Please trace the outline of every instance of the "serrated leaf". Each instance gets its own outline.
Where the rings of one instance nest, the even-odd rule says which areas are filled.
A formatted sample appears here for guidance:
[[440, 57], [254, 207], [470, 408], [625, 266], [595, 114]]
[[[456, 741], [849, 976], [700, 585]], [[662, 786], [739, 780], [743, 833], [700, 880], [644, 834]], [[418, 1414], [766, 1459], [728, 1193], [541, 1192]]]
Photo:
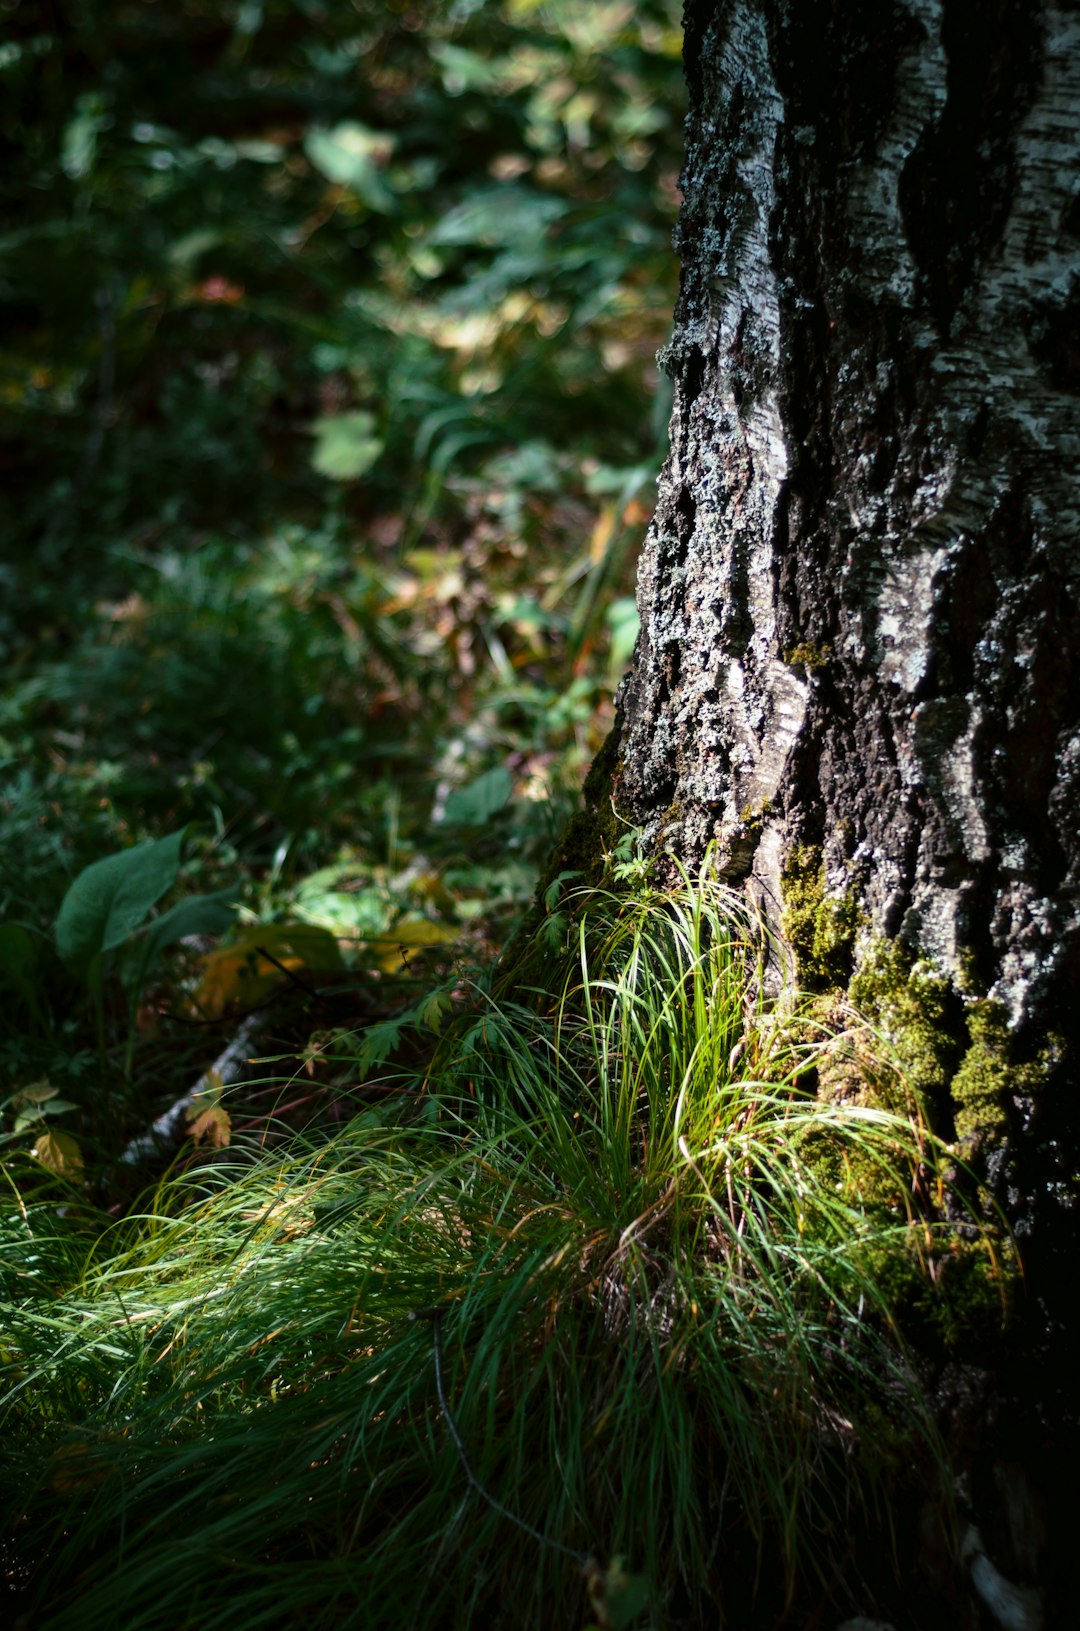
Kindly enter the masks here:
[[85, 965], [89, 960], [122, 944], [142, 923], [150, 910], [176, 880], [187, 827], [160, 840], [143, 844], [93, 863], [77, 876], [64, 897], [55, 926], [57, 948], [62, 959], [71, 966]]
[[13, 1101], [16, 1106], [22, 1105], [16, 1116], [13, 1130], [17, 1134], [53, 1115], [59, 1115], [77, 1108], [76, 1104], [58, 1096], [56, 1089], [50, 1088], [40, 1096], [27, 1093], [17, 1095]]
[[405, 1030], [416, 1023], [416, 1013], [413, 1008], [409, 1011], [392, 1019], [376, 1022], [365, 1029], [357, 1057], [357, 1066], [361, 1074], [384, 1063], [398, 1045]]
[[313, 421], [311, 429], [317, 441], [310, 461], [317, 472], [330, 480], [341, 481], [355, 480], [367, 473], [379, 459], [384, 449], [384, 441], [372, 434], [375, 426], [374, 415], [362, 410], [321, 417]]
[[580, 869], [563, 869], [547, 887], [544, 893], [544, 904], [547, 911], [552, 911], [557, 905], [564, 883], [584, 875]]
[[14, 1096], [13, 1101], [16, 1105], [27, 1104], [42, 1104], [57, 1097], [59, 1090], [51, 1084], [47, 1078], [42, 1078], [20, 1089]]
[[211, 1148], [223, 1148], [229, 1145], [231, 1138], [231, 1116], [220, 1104], [211, 1104], [194, 1117], [188, 1130], [196, 1147], [204, 1142]]
[[78, 1144], [71, 1135], [58, 1129], [51, 1128], [37, 1139], [33, 1147], [33, 1154], [43, 1165], [60, 1176], [74, 1177], [81, 1173], [84, 1163]]
[[445, 990], [437, 989], [421, 1007], [420, 1016], [422, 1023], [436, 1035], [440, 1035], [444, 1018], [452, 1011], [453, 1005], [451, 995]]
[[560, 912], [551, 912], [545, 919], [538, 930], [537, 937], [543, 949], [553, 954], [559, 953], [564, 947], [567, 925], [566, 915]]
[[446, 799], [443, 814], [443, 822], [449, 825], [480, 826], [506, 805], [513, 791], [513, 778], [504, 767], [495, 767], [461, 788], [453, 790]]

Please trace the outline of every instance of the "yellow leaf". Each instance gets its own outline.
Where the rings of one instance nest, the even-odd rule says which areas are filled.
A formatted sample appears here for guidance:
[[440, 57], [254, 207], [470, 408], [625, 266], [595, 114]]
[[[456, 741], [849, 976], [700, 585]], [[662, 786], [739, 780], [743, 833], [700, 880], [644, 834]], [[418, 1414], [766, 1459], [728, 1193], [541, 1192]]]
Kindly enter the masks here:
[[42, 1104], [58, 1096], [59, 1090], [51, 1085], [50, 1081], [46, 1078], [42, 1078], [20, 1089], [16, 1095], [13, 1102], [17, 1104]]
[[212, 1105], [196, 1116], [189, 1127], [189, 1131], [195, 1145], [200, 1145], [204, 1140], [210, 1148], [222, 1148], [229, 1145], [231, 1137], [231, 1119], [228, 1112], [219, 1105]]
[[426, 918], [406, 917], [384, 936], [369, 942], [375, 948], [375, 961], [378, 967], [389, 973], [397, 973], [408, 967], [410, 951], [419, 951], [430, 946], [449, 943], [458, 938], [457, 931], [448, 925], [438, 923]]
[[230, 944], [213, 950], [203, 960], [203, 975], [195, 995], [196, 1006], [206, 1016], [215, 1019], [234, 1007], [251, 1008], [264, 1001], [293, 973], [303, 980], [307, 975], [339, 972], [344, 967], [336, 938], [324, 927], [303, 923], [247, 926]]
[[45, 1166], [60, 1176], [75, 1177], [83, 1170], [83, 1159], [77, 1143], [70, 1134], [56, 1129], [51, 1129], [37, 1138], [32, 1153]]

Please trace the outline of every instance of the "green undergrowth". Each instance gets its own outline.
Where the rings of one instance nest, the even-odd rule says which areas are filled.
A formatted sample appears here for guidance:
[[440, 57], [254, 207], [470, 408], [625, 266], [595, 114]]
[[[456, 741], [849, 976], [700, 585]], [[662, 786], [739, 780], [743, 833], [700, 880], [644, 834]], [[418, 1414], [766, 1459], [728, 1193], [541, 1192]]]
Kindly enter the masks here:
[[[9, 1570], [34, 1627], [178, 1628], [715, 1625], [780, 1613], [790, 1591], [830, 1580], [856, 1523], [886, 1524], [879, 1492], [913, 1474], [934, 1478], [938, 1445], [879, 1270], [893, 1259], [919, 1266], [927, 1285], [952, 1233], [937, 1218], [948, 1157], [921, 1125], [899, 1074], [865, 1027], [826, 1025], [806, 1008], [771, 1009], [759, 999], [759, 934], [709, 873], [661, 893], [625, 845], [603, 889], [565, 891], [550, 913], [544, 987], [501, 998], [465, 992], [426, 1063], [383, 1075], [384, 1097], [331, 1135], [296, 1136], [271, 1154], [237, 1140], [210, 1163], [167, 1178], [126, 1217], [95, 1214], [78, 1185], [8, 1167], [20, 1201], [3, 1213], [3, 1439], [12, 1534]], [[824, 1062], [847, 1050], [890, 1079], [893, 1109], [818, 1088]], [[876, 1175], [872, 1194], [842, 1180], [847, 1167]]]

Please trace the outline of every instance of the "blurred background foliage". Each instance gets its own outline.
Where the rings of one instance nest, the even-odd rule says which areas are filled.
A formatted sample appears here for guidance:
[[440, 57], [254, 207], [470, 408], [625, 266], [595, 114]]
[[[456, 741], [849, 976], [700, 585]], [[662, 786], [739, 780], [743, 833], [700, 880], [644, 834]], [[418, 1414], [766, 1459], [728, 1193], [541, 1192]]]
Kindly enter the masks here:
[[[0, 1053], [10, 1090], [41, 1074], [68, 1091], [88, 1069], [85, 1024], [54, 958], [51, 924], [73, 875], [107, 852], [200, 822], [188, 874], [201, 888], [231, 888], [248, 919], [395, 924], [429, 919], [492, 949], [505, 934], [610, 722], [612, 692], [636, 635], [632, 573], [664, 447], [668, 401], [653, 358], [668, 332], [677, 276], [671, 249], [683, 111], [678, 0], [351, 0], [0, 0], [0, 921], [34, 950], [31, 986], [23, 980]], [[122, 1003], [104, 1043], [131, 1061]], [[163, 1093], [161, 1054], [140, 1046]]]
[[138, 829], [217, 808], [223, 825], [270, 853], [285, 833], [312, 854], [358, 834], [373, 776], [397, 779], [451, 751], [457, 775], [491, 754], [548, 752], [588, 757], [601, 708], [633, 633], [625, 598], [660, 455], [667, 408], [653, 365], [673, 307], [672, 228], [682, 105], [677, 6], [670, 1], [330, 4], [309, 0], [3, 2], [0, 286], [3, 576], [0, 616], [6, 775], [30, 753], [39, 788], [55, 769]]

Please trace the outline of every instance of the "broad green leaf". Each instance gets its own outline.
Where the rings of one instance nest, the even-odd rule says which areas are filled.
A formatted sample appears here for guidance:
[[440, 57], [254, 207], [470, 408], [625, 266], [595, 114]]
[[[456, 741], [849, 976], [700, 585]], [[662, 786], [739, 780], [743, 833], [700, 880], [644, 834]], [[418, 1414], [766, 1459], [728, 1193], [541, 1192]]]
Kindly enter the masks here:
[[517, 249], [535, 244], [543, 239], [549, 227], [572, 208], [566, 200], [521, 186], [503, 185], [483, 188], [447, 212], [429, 236], [429, 243], [436, 246], [507, 246]]
[[373, 212], [392, 213], [396, 208], [396, 200], [383, 175], [383, 170], [395, 147], [395, 138], [388, 133], [375, 131], [357, 121], [344, 121], [329, 129], [312, 129], [304, 140], [305, 154], [314, 167], [332, 182], [352, 189]]
[[78, 113], [64, 127], [61, 152], [61, 168], [71, 180], [83, 179], [92, 169], [95, 161], [98, 135], [108, 121], [103, 97], [96, 93], [88, 93], [78, 99]]
[[[49, 1116], [61, 1114], [78, 1108], [73, 1102], [59, 1097], [50, 1095], [44, 1102], [32, 1103], [18, 1113], [14, 1123], [14, 1130], [17, 1135], [38, 1122], [46, 1120]], [[56, 1094], [54, 1088], [51, 1094]]]
[[322, 869], [306, 878], [297, 890], [293, 903], [294, 912], [304, 920], [329, 930], [340, 940], [368, 939], [379, 936], [388, 930], [394, 907], [385, 889], [364, 870], [353, 863], [339, 864]]
[[648, 1609], [651, 1593], [647, 1576], [627, 1574], [621, 1557], [615, 1557], [606, 1571], [593, 1563], [587, 1573], [587, 1589], [592, 1608], [603, 1631], [624, 1631]]
[[613, 672], [622, 670], [632, 657], [639, 631], [640, 623], [636, 602], [631, 596], [614, 600], [607, 611], [605, 619], [610, 631], [610, 667]]
[[189, 936], [202, 935], [219, 935], [229, 927], [235, 918], [237, 908], [229, 902], [227, 891], [212, 894], [193, 896], [181, 901], [154, 921], [150, 926], [143, 941], [143, 970], [148, 973], [154, 966], [161, 952], [167, 947]]
[[70, 965], [79, 965], [122, 944], [142, 923], [152, 907], [176, 880], [187, 827], [161, 840], [143, 844], [91, 864], [80, 873], [65, 894], [55, 926], [57, 948], [62, 959]]
[[385, 442], [371, 434], [375, 425], [374, 416], [370, 412], [358, 411], [318, 418], [311, 425], [316, 442], [311, 461], [316, 472], [332, 480], [343, 481], [358, 479], [374, 466], [382, 454]]
[[461, 788], [450, 793], [444, 806], [443, 820], [447, 825], [480, 826], [506, 805], [513, 791], [513, 778], [504, 767], [495, 767]]
[[72, 1102], [58, 1098], [43, 1105], [33, 1105], [21, 1111], [16, 1117], [14, 1123], [14, 1131], [17, 1135], [36, 1123], [46, 1121], [49, 1115], [62, 1113], [77, 1108]]

